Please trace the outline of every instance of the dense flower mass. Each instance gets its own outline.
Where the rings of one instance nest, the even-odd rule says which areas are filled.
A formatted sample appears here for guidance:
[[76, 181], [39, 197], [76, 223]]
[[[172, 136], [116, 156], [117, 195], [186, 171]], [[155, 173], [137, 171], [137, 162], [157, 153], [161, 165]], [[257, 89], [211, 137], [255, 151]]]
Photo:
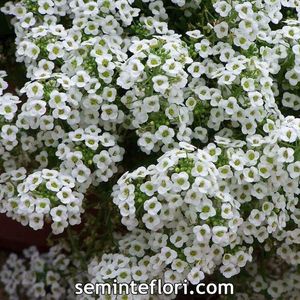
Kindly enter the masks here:
[[[279, 259], [275, 256], [271, 256], [263, 262], [266, 267], [263, 276], [260, 271], [260, 263], [256, 262], [253, 262], [246, 267], [246, 272], [243, 274], [243, 281], [248, 281], [249, 285], [244, 285], [241, 280], [235, 282], [236, 286], [242, 285], [240, 292], [236, 293], [236, 295], [228, 297], [228, 296], [221, 297], [222, 300], [237, 299], [264, 299], [268, 298], [273, 299], [290, 299], [297, 300], [299, 297], [300, 287], [299, 283], [300, 275], [298, 268], [286, 266], [284, 260]], [[284, 265], [284, 268], [278, 268], [279, 265]]]
[[[107, 182], [117, 170], [117, 163], [121, 161], [125, 150], [117, 144], [118, 137], [101, 129], [94, 124], [67, 130], [63, 126], [54, 123], [54, 119], [46, 114], [46, 102], [40, 100], [29, 100], [22, 105], [21, 112], [17, 114], [15, 126], [12, 121], [17, 110], [16, 104], [20, 102], [18, 97], [6, 92], [1, 99], [4, 112], [8, 110], [10, 114], [5, 114], [1, 131], [1, 147], [3, 171], [0, 178], [1, 192], [0, 211], [6, 213], [24, 225], [28, 225], [34, 229], [43, 228], [45, 216], [51, 217], [53, 233], [59, 234], [69, 225], [80, 224], [80, 215], [83, 211], [82, 204], [84, 194], [92, 183], [94, 186], [102, 182]], [[63, 94], [54, 89], [50, 94], [49, 104], [65, 102]], [[26, 91], [36, 91], [34, 99], [38, 99], [37, 97], [39, 86], [30, 84], [26, 87]], [[3, 87], [8, 86], [3, 79]]]
[[[16, 60], [26, 67], [26, 81], [15, 93], [7, 92], [6, 71], [0, 71], [0, 212], [36, 230], [50, 223], [54, 234], [61, 234], [68, 226], [82, 223], [82, 215], [94, 216], [91, 200], [96, 197], [100, 210], [106, 212], [112, 203], [117, 210], [117, 219], [107, 213], [109, 228], [101, 228], [113, 242], [111, 248], [101, 247], [94, 252], [79, 252], [87, 259], [77, 267], [93, 282], [111, 283], [116, 279], [120, 282], [134, 281], [141, 283], [160, 278], [167, 282], [181, 282], [186, 279], [193, 285], [203, 281], [208, 277], [232, 279], [240, 289], [235, 295], [236, 299], [296, 299], [299, 294], [300, 238], [300, 120], [298, 116], [300, 109], [300, 0], [94, 0], [20, 0], [6, 3], [1, 12], [11, 16], [16, 36]], [[45, 273], [48, 269], [34, 270], [35, 258], [51, 264], [61, 249], [51, 248], [50, 252], [41, 257], [34, 252], [15, 262], [14, 255], [6, 263], [0, 277], [12, 299], [18, 299], [18, 285], [33, 299], [66, 299], [73, 282], [65, 281], [61, 287], [61, 277], [54, 275], [53, 287], [44, 275], [29, 283], [25, 279], [27, 272]], [[151, 295], [143, 296], [129, 295], [126, 299], [151, 299]], [[61, 272], [69, 273], [69, 262], [62, 265]], [[252, 282], [246, 289], [241, 280]], [[113, 295], [110, 299], [125, 299], [120, 295]], [[93, 227], [90, 240], [96, 239]]]
[[[172, 150], [160, 157], [157, 165], [150, 165], [147, 169], [142, 167], [131, 173], [123, 174], [113, 192], [114, 201], [119, 207], [123, 224], [137, 235], [145, 238], [142, 243], [136, 238], [125, 244], [120, 242], [120, 249], [130, 256], [144, 257], [145, 252], [154, 253], [150, 257], [149, 274], [153, 275], [152, 269], [159, 269], [159, 276], [168, 276], [174, 273], [174, 282], [188, 278], [193, 285], [203, 279], [203, 273], [213, 274], [217, 266], [226, 279], [236, 275], [252, 258], [254, 244], [261, 244], [267, 253], [277, 248], [276, 254], [291, 265], [299, 266], [299, 212], [298, 203], [300, 170], [298, 161], [294, 162], [294, 151], [285, 147], [280, 147], [277, 143], [281, 139], [280, 135], [270, 140], [270, 135], [246, 142], [216, 136], [217, 145], [211, 143], [201, 150], [185, 145], [183, 150]], [[179, 273], [174, 264], [179, 259], [185, 267]], [[140, 227], [142, 231], [135, 232], [135, 227]], [[280, 132], [282, 127], [273, 129]], [[197, 269], [196, 279], [193, 277]], [[135, 276], [130, 272], [128, 276]], [[146, 234], [145, 229], [151, 232]], [[103, 275], [102, 279], [108, 279]]]
[[62, 272], [67, 275], [67, 272], [71, 272], [79, 266], [78, 261], [71, 260], [67, 253], [66, 247], [62, 245], [58, 245], [51, 247], [48, 253], [42, 254], [34, 247], [31, 247], [23, 251], [23, 257], [21, 258], [15, 254], [11, 254], [5, 263], [0, 274], [0, 279], [5, 285], [5, 290], [11, 299], [17, 299], [20, 292], [32, 299], [74, 299], [74, 291], [70, 288], [73, 284], [73, 282], [85, 280], [84, 274], [78, 274], [73, 277], [70, 276], [62, 276]]

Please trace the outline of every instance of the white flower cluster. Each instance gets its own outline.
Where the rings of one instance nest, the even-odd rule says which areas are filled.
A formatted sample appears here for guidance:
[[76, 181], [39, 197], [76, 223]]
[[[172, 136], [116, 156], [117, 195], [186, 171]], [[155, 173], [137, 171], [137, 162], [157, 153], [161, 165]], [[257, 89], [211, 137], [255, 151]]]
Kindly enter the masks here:
[[[288, 118], [270, 129], [271, 119], [263, 128], [269, 134], [264, 137], [256, 135], [246, 142], [216, 136], [217, 146], [211, 143], [201, 150], [195, 150], [190, 146], [183, 145], [186, 149], [169, 151], [158, 160], [158, 164], [139, 168], [135, 172], [123, 174], [113, 192], [114, 202], [119, 206], [122, 222], [130, 231], [137, 227], [149, 231], [149, 241], [138, 247], [139, 251], [135, 251], [133, 239], [128, 244], [128, 249], [120, 246], [127, 255], [142, 256], [152, 250], [159, 266], [150, 266], [162, 273], [158, 276], [163, 279], [170, 266], [174, 272], [172, 262], [179, 257], [184, 261], [187, 273], [196, 270], [210, 274], [218, 267], [221, 273], [228, 278], [238, 274], [251, 258], [253, 245], [262, 244], [266, 252], [277, 250], [277, 254], [290, 264], [296, 266], [300, 264], [299, 247], [300, 242], [298, 197], [299, 193], [300, 161], [295, 160], [294, 151], [291, 147], [279, 146], [282, 140], [292, 142], [300, 136], [299, 119]], [[164, 257], [165, 246], [169, 252], [170, 261]], [[219, 254], [218, 259], [212, 259], [215, 248]], [[201, 277], [195, 280], [189, 275], [192, 284], [198, 283]], [[294, 132], [294, 139], [290, 133]]]
[[[149, 155], [163, 152], [157, 163], [146, 167], [144, 160], [135, 171], [124, 163], [124, 174], [113, 188], [112, 197], [129, 232], [118, 241], [118, 253], [104, 255], [101, 260], [94, 259], [88, 267], [94, 282], [131, 281], [145, 282], [159, 277], [170, 283], [186, 279], [197, 285], [208, 274], [220, 273], [229, 279], [240, 273], [261, 251], [277, 256], [294, 269], [300, 266], [300, 187], [300, 119], [295, 117], [300, 108], [300, 0], [216, 0], [210, 1], [110, 0], [22, 0], [18, 2], [7, 2], [2, 11], [11, 15], [16, 34], [17, 61], [25, 63], [28, 81], [20, 90], [20, 98], [3, 92], [7, 87], [2, 71], [0, 76], [0, 211], [36, 229], [42, 228], [45, 220], [52, 219], [53, 233], [60, 233], [70, 224], [78, 224], [84, 209], [83, 200], [89, 188], [111, 180], [124, 156], [127, 141], [133, 149], [136, 136], [138, 148]], [[278, 298], [288, 289], [276, 281], [267, 292], [270, 297]], [[292, 300], [297, 289], [288, 294]]]
[[[251, 247], [236, 247], [231, 254], [231, 250], [224, 250], [226, 242], [229, 239], [230, 233], [224, 225], [216, 225], [211, 232], [209, 226], [199, 225], [189, 227], [187, 222], [182, 221], [178, 223], [177, 232], [172, 231], [169, 236], [165, 231], [149, 232], [139, 229], [133, 231], [119, 241], [119, 248], [122, 254], [104, 254], [100, 262], [93, 260], [89, 266], [89, 274], [93, 278], [92, 282], [104, 282], [109, 283], [114, 281], [130, 283], [133, 279], [137, 284], [147, 282], [149, 282], [154, 279], [160, 279], [165, 282], [172, 283], [179, 283], [186, 279], [193, 284], [197, 284], [205, 278], [205, 274], [212, 274], [217, 268], [221, 266], [221, 271], [227, 278], [236, 275], [252, 258], [252, 251]], [[151, 295], [138, 295], [136, 299], [151, 299]], [[166, 299], [173, 299], [174, 295], [169, 296], [165, 295]], [[214, 242], [210, 244], [210, 236]], [[118, 299], [116, 295], [111, 299]]]
[[[64, 130], [62, 126], [54, 124], [50, 116], [44, 115], [46, 102], [38, 99], [40, 85], [34, 84], [26, 85], [25, 89], [36, 93], [33, 100], [29, 100], [22, 105], [21, 113], [17, 113], [17, 105], [20, 101], [18, 97], [6, 93], [0, 97], [1, 107], [4, 112], [3, 117], [0, 137], [1, 163], [5, 171], [0, 176], [0, 184], [1, 188], [0, 197], [0, 212], [4, 213], [20, 222], [37, 230], [43, 227], [45, 219], [51, 217], [53, 233], [59, 234], [69, 225], [75, 225], [81, 222], [80, 216], [83, 211], [82, 204], [84, 195], [91, 184], [95, 186], [102, 182], [107, 182], [117, 171], [117, 163], [121, 161], [125, 150], [117, 145], [117, 136], [101, 130], [98, 126], [91, 124], [74, 129]], [[50, 99], [48, 103], [59, 103], [66, 96], [54, 89], [50, 94]], [[1, 78], [3, 88], [7, 88], [7, 83]], [[41, 115], [34, 115], [38, 111]], [[42, 92], [39, 97], [43, 97]], [[34, 134], [31, 130], [35, 130]]]
[[[153, 16], [146, 16], [141, 8], [135, 7], [135, 1], [103, 1], [99, 2], [69, 1], [43, 1], [22, 1], [15, 4], [8, 2], [2, 11], [15, 15], [14, 23], [17, 35], [17, 57], [19, 61], [24, 61], [27, 67], [27, 76], [32, 80], [23, 90], [29, 99], [26, 111], [30, 111], [30, 117], [24, 111], [19, 122], [27, 123], [34, 117], [41, 118], [40, 128], [45, 127], [43, 119], [50, 128], [52, 123], [63, 120], [73, 127], [84, 124], [100, 125], [115, 132], [118, 126], [136, 130], [139, 137], [138, 143], [142, 150], [148, 153], [162, 149], [164, 152], [177, 146], [180, 141], [190, 142], [196, 140], [207, 142], [207, 129], [218, 130], [224, 122], [229, 121], [241, 125], [243, 134], [252, 134], [259, 123], [265, 118], [265, 108], [276, 107], [275, 98], [278, 94], [278, 83], [286, 91], [283, 96], [282, 105], [297, 109], [298, 97], [290, 89], [298, 84], [300, 54], [298, 42], [300, 38], [297, 25], [291, 22], [279, 29], [272, 31], [272, 24], [277, 24], [283, 17], [281, 11], [284, 7], [292, 9], [298, 5], [286, 1], [266, 2], [215, 1], [212, 8], [213, 18], [222, 20], [213, 24], [205, 36], [198, 30], [186, 31], [187, 39], [169, 29], [167, 10], [162, 1], [144, 1], [144, 10], [148, 9]], [[196, 11], [200, 4], [196, 2], [191, 6], [183, 1], [173, 2], [181, 6], [186, 4], [186, 10]], [[66, 27], [63, 22], [65, 17], [70, 18], [71, 26]], [[139, 31], [134, 24], [135, 17], [139, 23]], [[137, 34], [132, 36], [131, 30]]]
[[57, 245], [50, 248], [48, 252], [44, 254], [40, 254], [36, 247], [31, 247], [23, 251], [23, 255], [19, 257], [15, 254], [10, 255], [2, 267], [0, 274], [0, 281], [4, 286], [5, 291], [12, 300], [20, 299], [24, 299], [25, 296], [31, 299], [59, 300], [64, 299], [69, 300], [74, 299], [74, 292], [71, 288], [73, 284], [72, 280], [81, 280], [85, 277], [79, 273], [75, 276], [72, 277], [68, 274], [73, 271], [73, 269], [79, 266], [76, 261], [70, 259], [65, 253], [67, 253], [62, 245]]
[[[275, 257], [268, 257], [268, 259], [262, 257], [263, 261], [259, 261], [253, 262], [246, 267], [243, 276], [242, 274], [243, 282], [248, 281], [249, 284], [241, 286], [243, 283], [240, 281], [235, 280], [236, 288], [241, 291], [229, 297], [227, 296], [221, 296], [221, 300], [228, 300], [232, 299], [237, 300], [252, 300], [256, 299], [260, 300], [273, 299], [290, 299], [295, 300], [299, 299], [300, 285], [300, 272], [294, 267], [288, 267], [283, 260], [281, 260]], [[265, 269], [261, 270], [260, 266], [261, 262], [265, 265]]]
[[[0, 120], [1, 124], [6, 122], [4, 121], [8, 122], [14, 118], [18, 109], [18, 103], [20, 103], [20, 101], [18, 97], [10, 93], [4, 93], [8, 86], [7, 82], [4, 79], [5, 75], [6, 77], [7, 75], [5, 71], [0, 71]], [[8, 128], [6, 126], [6, 132]]]
[[[107, 182], [117, 171], [117, 163], [123, 160], [124, 149], [118, 146], [118, 136], [102, 130], [95, 123], [89, 114], [92, 110], [89, 105], [101, 100], [101, 96], [89, 94], [82, 101], [82, 95], [78, 94], [74, 96], [59, 91], [59, 87], [54, 80], [50, 80], [48, 85], [43, 85], [35, 81], [25, 85], [20, 91], [26, 93], [28, 99], [18, 111], [17, 105], [21, 102], [18, 97], [4, 91], [8, 85], [4, 80], [5, 72], [1, 72], [0, 107], [0, 150], [1, 156], [0, 165], [3, 169], [0, 179], [0, 212], [12, 217], [25, 225], [29, 224], [35, 230], [43, 228], [45, 217], [53, 219], [52, 228], [54, 233], [59, 234], [69, 225], [80, 224], [80, 215], [83, 211], [82, 206], [84, 195], [91, 184], [95, 186], [102, 182]], [[75, 118], [65, 112], [72, 112], [68, 104], [72, 107], [82, 105], [87, 122], [82, 122], [79, 127], [80, 118], [78, 110], [73, 110]], [[106, 89], [105, 93], [110, 96], [111, 90]]]

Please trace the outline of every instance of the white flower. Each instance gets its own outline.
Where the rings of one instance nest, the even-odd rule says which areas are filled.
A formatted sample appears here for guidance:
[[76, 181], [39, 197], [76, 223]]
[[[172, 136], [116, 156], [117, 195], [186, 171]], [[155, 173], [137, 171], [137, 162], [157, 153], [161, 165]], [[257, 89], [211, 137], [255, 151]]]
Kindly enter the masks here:
[[91, 173], [90, 169], [85, 166], [84, 164], [79, 164], [81, 165], [75, 166], [77, 167], [72, 170], [72, 176], [74, 176], [79, 183], [83, 183], [83, 182], [87, 181]]
[[162, 206], [161, 205], [158, 201], [156, 197], [153, 197], [148, 200], [144, 202], [144, 208], [147, 213], [151, 215], [157, 215], [157, 214], [160, 210]]
[[152, 196], [155, 192], [155, 187], [153, 183], [149, 181], [144, 183], [140, 186], [140, 190], [148, 196]]
[[54, 222], [58, 222], [65, 221], [67, 218], [67, 210], [66, 206], [62, 205], [60, 205], [51, 209], [50, 214]]
[[90, 78], [89, 74], [85, 71], [77, 71], [75, 75], [71, 78], [71, 80], [76, 86], [80, 88], [84, 87], [89, 83], [90, 79]]
[[205, 73], [205, 69], [206, 70], [204, 65], [199, 62], [194, 62], [187, 68], [189, 69], [187, 69], [190, 74], [195, 78], [199, 78], [201, 75]]
[[201, 226], [199, 225], [194, 227], [193, 230], [193, 231], [196, 236], [197, 241], [201, 242], [200, 243], [209, 241], [211, 238], [211, 231], [210, 227], [206, 224], [205, 224]]
[[153, 68], [159, 66], [161, 63], [161, 58], [159, 56], [152, 54], [151, 53], [148, 57], [147, 64], [150, 68]]
[[169, 88], [169, 84], [168, 77], [164, 75], [158, 75], [152, 78], [153, 83], [153, 87], [155, 91], [159, 93], [163, 93]]
[[223, 17], [227, 17], [232, 8], [230, 4], [229, 4], [225, 1], [218, 1], [214, 3], [214, 7], [216, 11], [217, 12]]
[[264, 213], [256, 209], [253, 209], [251, 212], [250, 216], [249, 217], [249, 222], [255, 226], [257, 227], [260, 226], [265, 219], [265, 217]]
[[112, 104], [103, 104], [101, 107], [102, 112], [101, 116], [101, 120], [102, 119], [106, 121], [109, 120], [113, 120], [117, 119], [118, 113], [118, 107], [116, 105]]
[[50, 191], [57, 192], [59, 191], [62, 185], [60, 181], [56, 178], [51, 178], [50, 180], [46, 182], [46, 186]]
[[199, 39], [199, 38], [203, 37], [203, 36], [200, 31], [201, 30], [194, 30], [192, 31], [187, 31], [186, 34], [191, 37], [195, 39]]
[[216, 33], [217, 37], [221, 39], [222, 38], [226, 37], [228, 34], [228, 30], [229, 28], [227, 23], [223, 21], [223, 22], [220, 23], [214, 26], [214, 30]]
[[202, 281], [203, 280], [205, 276], [203, 272], [197, 267], [193, 267], [195, 268], [192, 268], [190, 272], [188, 273], [187, 277], [191, 284], [195, 285]]
[[207, 39], [203, 39], [200, 43], [196, 43], [195, 46], [196, 51], [197, 51], [202, 58], [207, 58], [212, 52], [212, 50], [210, 46], [210, 42]]
[[190, 187], [190, 182], [189, 184], [188, 178], [189, 178], [187, 173], [183, 172], [179, 173], [176, 173], [172, 174], [171, 178], [172, 182], [173, 180], [174, 186], [173, 188], [177, 191], [186, 190]]
[[227, 234], [228, 228], [224, 226], [214, 226], [212, 229], [212, 241], [217, 244], [222, 245], [226, 245], [228, 242], [228, 232]]
[[49, 52], [48, 57], [50, 60], [54, 60], [58, 58], [62, 58], [64, 56], [65, 52], [64, 52], [62, 43], [58, 42], [54, 43], [49, 43], [46, 48], [48, 52]]
[[72, 190], [68, 187], [62, 187], [62, 189], [56, 194], [58, 198], [63, 204], [67, 204], [74, 200], [74, 195], [73, 197]]
[[160, 225], [160, 218], [156, 215], [151, 215], [147, 213], [143, 215], [142, 220], [145, 225], [149, 230], [153, 230], [155, 231], [159, 229]]
[[238, 12], [239, 16], [241, 19], [245, 19], [249, 17], [253, 14], [252, 5], [250, 2], [246, 2], [244, 3], [235, 5], [234, 9]]
[[155, 137], [159, 140], [160, 140], [165, 144], [170, 144], [172, 141], [175, 134], [173, 129], [168, 127], [164, 125], [161, 125], [158, 129], [155, 134]]
[[287, 168], [288, 171], [290, 176], [292, 179], [300, 177], [300, 161], [296, 161], [296, 162], [289, 164]]
[[225, 265], [221, 266], [220, 271], [225, 278], [229, 278], [233, 277], [233, 276], [238, 274], [240, 271], [240, 269], [233, 264], [227, 264], [229, 265]]
[[167, 265], [172, 263], [177, 257], [177, 252], [168, 247], [163, 247], [161, 250], [161, 255], [163, 260], [166, 265], [167, 263]]
[[241, 84], [244, 90], [248, 92], [253, 92], [255, 89], [254, 79], [250, 78], [243, 77], [241, 81]]
[[35, 230], [39, 230], [39, 229], [43, 228], [44, 223], [43, 218], [44, 217], [43, 214], [37, 213], [33, 213], [29, 215], [29, 226]]
[[205, 199], [201, 202], [200, 211], [200, 216], [201, 220], [206, 220], [216, 215], [216, 211], [211, 200], [209, 199]]
[[259, 176], [257, 168], [253, 167], [249, 167], [251, 168], [244, 168], [243, 173], [245, 181], [250, 182], [255, 182], [259, 180]]
[[37, 200], [36, 207], [36, 212], [39, 214], [46, 214], [50, 212], [50, 200], [47, 198], [40, 198]]

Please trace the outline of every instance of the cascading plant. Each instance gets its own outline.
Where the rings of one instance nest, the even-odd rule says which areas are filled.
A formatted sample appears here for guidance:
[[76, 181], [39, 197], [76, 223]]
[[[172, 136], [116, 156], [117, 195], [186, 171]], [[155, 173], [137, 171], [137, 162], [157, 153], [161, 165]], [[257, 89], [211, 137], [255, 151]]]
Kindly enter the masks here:
[[[24, 84], [13, 93], [5, 79], [6, 71], [0, 71], [0, 213], [36, 230], [44, 228], [50, 224], [53, 235], [49, 253], [41, 254], [32, 248], [18, 258], [12, 254], [2, 268], [0, 279], [11, 299], [23, 299], [24, 293], [31, 299], [75, 299], [73, 283], [77, 280], [106, 283], [135, 281], [142, 284], [156, 278], [173, 283], [187, 280], [191, 285], [208, 280], [235, 282], [237, 289], [234, 299], [298, 299], [300, 254], [300, 117], [300, 0], [93, 0], [19, 0], [6, 2], [0, 11], [9, 16], [15, 32], [16, 60], [25, 67]], [[105, 295], [111, 299], [167, 299], [177, 295]], [[104, 299], [104, 296], [86, 295], [77, 299]], [[252, 281], [245, 289], [246, 281]]]

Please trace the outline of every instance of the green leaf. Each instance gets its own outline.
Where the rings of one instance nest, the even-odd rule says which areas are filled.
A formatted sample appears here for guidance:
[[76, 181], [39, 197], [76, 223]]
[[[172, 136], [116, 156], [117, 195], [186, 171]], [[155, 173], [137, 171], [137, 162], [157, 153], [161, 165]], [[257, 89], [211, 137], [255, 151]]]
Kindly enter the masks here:
[[295, 161], [300, 161], [300, 146], [299, 144], [295, 150], [294, 155]]

